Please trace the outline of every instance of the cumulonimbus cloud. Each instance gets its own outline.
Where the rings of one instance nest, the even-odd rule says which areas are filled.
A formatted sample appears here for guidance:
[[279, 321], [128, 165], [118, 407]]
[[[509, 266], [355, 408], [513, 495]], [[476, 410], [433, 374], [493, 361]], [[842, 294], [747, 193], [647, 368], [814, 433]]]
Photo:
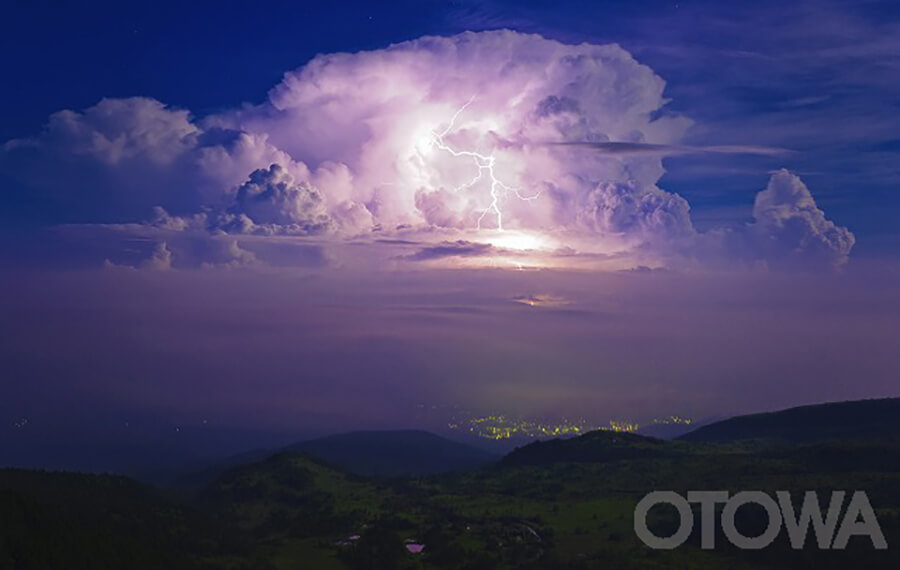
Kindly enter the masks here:
[[[756, 200], [754, 223], [739, 231], [698, 233], [691, 224], [689, 203], [659, 186], [663, 155], [690, 152], [746, 152], [771, 154], [783, 151], [735, 146], [696, 149], [679, 144], [691, 120], [666, 110], [665, 81], [617, 45], [568, 44], [507, 30], [418, 39], [367, 52], [321, 55], [284, 77], [262, 104], [199, 118], [148, 98], [107, 99], [82, 112], [63, 111], [52, 116], [45, 131], [33, 138], [7, 142], [0, 153], [0, 168], [27, 184], [49, 209], [68, 208], [70, 222], [147, 222], [165, 232], [204, 232], [217, 235], [317, 236], [334, 240], [414, 229], [445, 232], [498, 228], [581, 235], [580, 243], [619, 252], [633, 249], [664, 264], [689, 256], [704, 261], [833, 267], [846, 261], [854, 235], [827, 220], [800, 179], [779, 171]], [[571, 146], [588, 146], [601, 152], [585, 152]]]
[[755, 222], [747, 228], [752, 244], [751, 248], [772, 263], [789, 266], [802, 263], [810, 263], [814, 265], [828, 265], [845, 261], [855, 242], [855, 237], [848, 229], [838, 226], [826, 218], [825, 214], [816, 204], [809, 190], [799, 177], [783, 169], [773, 174], [766, 188], [757, 194], [753, 210]]

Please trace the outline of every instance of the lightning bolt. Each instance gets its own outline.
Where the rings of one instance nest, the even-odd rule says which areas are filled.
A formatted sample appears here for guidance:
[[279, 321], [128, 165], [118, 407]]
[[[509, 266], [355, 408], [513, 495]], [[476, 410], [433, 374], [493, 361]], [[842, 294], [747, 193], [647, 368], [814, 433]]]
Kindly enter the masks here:
[[480, 231], [482, 221], [489, 213], [493, 213], [496, 218], [497, 230], [503, 231], [503, 216], [500, 206], [501, 199], [511, 193], [521, 200], [528, 201], [535, 200], [540, 196], [540, 192], [530, 196], [523, 196], [517, 188], [510, 187], [498, 178], [495, 172], [496, 158], [492, 155], [485, 155], [471, 150], [457, 150], [445, 143], [444, 138], [454, 130], [456, 121], [475, 99], [474, 94], [465, 104], [456, 111], [443, 131], [439, 132], [431, 131], [431, 143], [440, 150], [446, 152], [455, 157], [463, 157], [471, 159], [477, 168], [477, 174], [472, 180], [454, 188], [454, 193], [469, 189], [477, 184], [487, 175], [490, 180], [490, 191], [491, 201], [488, 207], [483, 210], [477, 220], [477, 227]]

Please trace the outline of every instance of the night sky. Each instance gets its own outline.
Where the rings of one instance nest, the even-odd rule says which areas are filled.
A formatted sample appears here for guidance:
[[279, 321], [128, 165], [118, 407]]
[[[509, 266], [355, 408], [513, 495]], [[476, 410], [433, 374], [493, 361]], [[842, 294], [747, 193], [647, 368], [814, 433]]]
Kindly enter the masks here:
[[642, 422], [675, 414], [700, 420], [816, 402], [898, 395], [900, 288], [900, 6], [890, 1], [713, 2], [482, 2], [421, 0], [413, 2], [178, 2], [133, 3], [11, 2], [0, 24], [0, 294], [0, 441], [9, 452], [5, 464], [112, 466], [111, 451], [188, 437], [212, 454], [356, 428], [419, 427], [441, 431], [460, 413], [543, 419], [581, 418], [600, 426], [612, 419]]

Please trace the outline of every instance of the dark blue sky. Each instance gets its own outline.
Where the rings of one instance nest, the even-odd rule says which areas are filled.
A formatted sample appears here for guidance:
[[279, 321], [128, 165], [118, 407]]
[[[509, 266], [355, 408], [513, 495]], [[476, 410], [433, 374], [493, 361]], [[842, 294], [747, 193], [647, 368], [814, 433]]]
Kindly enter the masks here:
[[470, 29], [512, 27], [551, 35], [560, 39], [626, 42], [639, 37], [641, 23], [647, 18], [664, 21], [692, 3], [651, 0], [637, 4], [620, 0], [559, 2], [476, 2], [449, 0], [374, 2], [339, 0], [322, 3], [271, 0], [264, 2], [180, 2], [126, 3], [101, 0], [96, 2], [13, 2], [7, 7], [2, 27], [0, 65], [15, 86], [0, 93], [0, 102], [4, 110], [0, 140], [30, 135], [41, 126], [49, 114], [62, 108], [85, 108], [103, 97], [148, 96], [204, 114], [243, 102], [259, 102], [285, 72], [300, 66], [318, 53], [372, 49], [429, 34], [451, 34]]

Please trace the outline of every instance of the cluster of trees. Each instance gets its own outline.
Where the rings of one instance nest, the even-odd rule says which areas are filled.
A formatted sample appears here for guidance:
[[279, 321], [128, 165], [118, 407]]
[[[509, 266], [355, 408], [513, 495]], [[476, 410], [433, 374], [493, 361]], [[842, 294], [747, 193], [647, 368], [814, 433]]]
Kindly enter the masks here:
[[169, 501], [155, 489], [125, 478], [114, 476], [10, 470], [0, 470], [0, 570], [55, 570], [66, 568], [156, 570], [162, 568], [177, 570], [204, 570], [219, 567], [213, 562], [220, 557], [249, 558], [253, 545], [237, 533], [197, 512]]

